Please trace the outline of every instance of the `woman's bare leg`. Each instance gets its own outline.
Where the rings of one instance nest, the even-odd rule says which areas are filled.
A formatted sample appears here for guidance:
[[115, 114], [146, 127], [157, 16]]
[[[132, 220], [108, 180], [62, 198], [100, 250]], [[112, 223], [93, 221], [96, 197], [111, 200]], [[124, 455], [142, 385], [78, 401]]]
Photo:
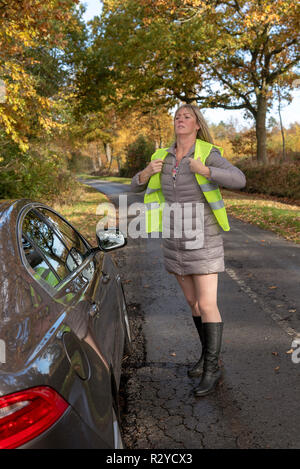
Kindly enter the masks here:
[[175, 275], [177, 280], [183, 292], [187, 302], [191, 308], [193, 317], [194, 316], [201, 316], [201, 314], [198, 307], [196, 291], [194, 282], [192, 276], [193, 275], [180, 276], [176, 274]]
[[222, 321], [220, 313], [217, 304], [218, 273], [211, 274], [203, 274], [191, 275], [194, 287], [194, 293], [196, 297], [197, 305], [200, 314], [203, 322], [220, 322]]

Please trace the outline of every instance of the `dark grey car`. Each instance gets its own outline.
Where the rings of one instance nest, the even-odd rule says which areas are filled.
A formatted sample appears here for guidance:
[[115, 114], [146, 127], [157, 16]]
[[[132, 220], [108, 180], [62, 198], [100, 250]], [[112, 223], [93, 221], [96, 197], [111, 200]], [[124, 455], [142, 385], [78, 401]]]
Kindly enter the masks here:
[[0, 448], [122, 448], [118, 417], [118, 394], [123, 356], [130, 348], [130, 331], [121, 279], [111, 256], [107, 251], [126, 244], [124, 237], [116, 230], [97, 233], [98, 247], [93, 247], [62, 217], [50, 208], [40, 203], [24, 199], [15, 201], [5, 201], [0, 204], [0, 420]]

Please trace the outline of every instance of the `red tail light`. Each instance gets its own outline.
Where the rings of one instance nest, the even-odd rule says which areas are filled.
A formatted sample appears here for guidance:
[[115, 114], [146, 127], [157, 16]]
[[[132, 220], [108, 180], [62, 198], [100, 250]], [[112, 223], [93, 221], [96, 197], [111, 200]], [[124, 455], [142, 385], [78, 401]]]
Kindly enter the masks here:
[[55, 423], [68, 408], [68, 403], [55, 391], [51, 388], [47, 387], [37, 387], [1, 397], [0, 398], [0, 449], [10, 449], [18, 447], [39, 435]]

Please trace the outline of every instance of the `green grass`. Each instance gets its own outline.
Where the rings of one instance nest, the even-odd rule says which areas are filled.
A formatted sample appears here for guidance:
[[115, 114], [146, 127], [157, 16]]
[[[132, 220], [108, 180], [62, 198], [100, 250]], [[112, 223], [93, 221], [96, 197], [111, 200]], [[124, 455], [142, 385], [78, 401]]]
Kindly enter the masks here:
[[131, 182], [131, 178], [120, 177], [114, 176], [94, 176], [84, 173], [82, 173], [77, 175], [77, 178], [85, 179], [100, 180], [113, 182], [125, 184], [130, 184]]
[[96, 239], [96, 226], [101, 217], [96, 215], [96, 211], [99, 204], [110, 200], [107, 197], [89, 186], [77, 183], [80, 188], [78, 200], [76, 202], [52, 205], [55, 210], [66, 218], [93, 246], [97, 246]]
[[285, 238], [300, 245], [300, 207], [296, 205], [288, 204], [273, 200], [268, 199], [255, 195], [250, 195], [222, 190], [227, 212], [231, 215], [244, 221], [258, 226], [261, 228], [272, 231]]

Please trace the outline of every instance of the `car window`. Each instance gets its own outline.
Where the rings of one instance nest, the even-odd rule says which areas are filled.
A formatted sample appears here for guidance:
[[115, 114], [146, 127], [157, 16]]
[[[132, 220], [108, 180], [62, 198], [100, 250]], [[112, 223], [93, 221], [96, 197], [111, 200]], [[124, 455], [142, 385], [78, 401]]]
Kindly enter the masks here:
[[[68, 248], [66, 246], [58, 237], [52, 228], [41, 219], [34, 211], [30, 211], [26, 216], [23, 222], [22, 230], [25, 238], [30, 242], [37, 247], [41, 258], [45, 258], [46, 262], [43, 267], [44, 269], [48, 265], [53, 268], [60, 280], [64, 279], [70, 272], [67, 266], [66, 262], [69, 252]], [[32, 265], [29, 261], [32, 268], [37, 272], [37, 267]]]
[[54, 287], [58, 284], [60, 280], [51, 267], [42, 256], [38, 250], [22, 235], [22, 244], [26, 259], [29, 265], [33, 270], [33, 274], [36, 280], [43, 282], [45, 282], [50, 286]]
[[81, 238], [78, 234], [73, 228], [57, 215], [51, 211], [47, 209], [43, 208], [39, 208], [38, 211], [42, 213], [46, 218], [50, 220], [57, 233], [69, 250], [75, 248], [76, 252], [81, 254], [83, 256], [87, 255], [88, 250], [87, 246], [86, 246]]
[[[55, 230], [68, 248], [69, 252], [66, 260], [66, 264], [69, 270], [72, 271], [78, 267], [83, 261], [84, 259], [90, 252], [88, 247], [78, 233], [67, 223], [60, 217], [50, 210], [41, 207], [37, 210], [42, 213], [43, 216], [47, 217], [55, 228]], [[88, 265], [83, 271], [83, 279], [90, 281], [95, 271], [93, 260]]]
[[[22, 229], [22, 243], [27, 261], [30, 266], [34, 271], [34, 277], [45, 286], [45, 282], [52, 287], [55, 287], [58, 283], [64, 279], [79, 266], [80, 266], [90, 251], [76, 231], [61, 218], [49, 210], [41, 209], [37, 210], [35, 209], [28, 212], [24, 219]], [[83, 281], [90, 281], [94, 273], [95, 268], [92, 260], [82, 272], [81, 276]]]

